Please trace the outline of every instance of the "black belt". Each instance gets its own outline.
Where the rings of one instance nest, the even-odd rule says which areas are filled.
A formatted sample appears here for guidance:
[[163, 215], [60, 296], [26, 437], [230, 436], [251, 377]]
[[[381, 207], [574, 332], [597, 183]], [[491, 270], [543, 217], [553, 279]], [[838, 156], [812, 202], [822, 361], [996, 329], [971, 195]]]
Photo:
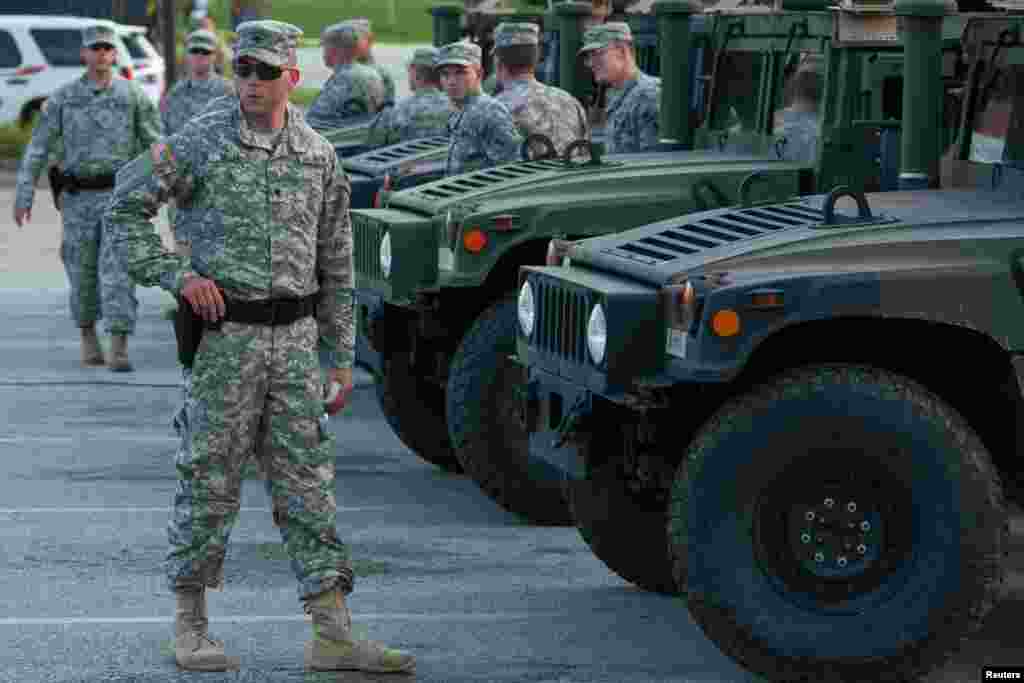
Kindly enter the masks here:
[[[222, 320], [241, 323], [274, 326], [289, 325], [298, 320], [314, 315], [319, 292], [304, 297], [269, 299], [248, 301], [225, 298], [225, 315]], [[207, 327], [218, 328], [219, 324], [211, 325], [207, 322]]]
[[70, 193], [74, 193], [80, 190], [100, 190], [111, 189], [115, 187], [115, 174], [110, 173], [97, 176], [89, 177], [78, 177], [67, 174], [62, 174], [62, 187]]

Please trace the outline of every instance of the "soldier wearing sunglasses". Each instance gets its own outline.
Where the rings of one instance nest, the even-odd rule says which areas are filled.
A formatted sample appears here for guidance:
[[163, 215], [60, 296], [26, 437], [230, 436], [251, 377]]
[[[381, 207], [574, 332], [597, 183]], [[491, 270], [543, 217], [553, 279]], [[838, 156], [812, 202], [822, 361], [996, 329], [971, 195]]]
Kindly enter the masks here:
[[[331, 146], [287, 99], [300, 80], [295, 50], [301, 29], [277, 21], [254, 21], [239, 25], [234, 64], [238, 94], [237, 107], [218, 107], [187, 123], [182, 131], [154, 146], [120, 172], [108, 212], [109, 228], [116, 243], [127, 251], [130, 274], [139, 284], [167, 288], [204, 330], [192, 363], [192, 382], [176, 464], [179, 476], [168, 533], [167, 581], [176, 596], [175, 655], [178, 666], [190, 670], [228, 670], [240, 665], [209, 633], [205, 590], [223, 585], [223, 564], [231, 531], [239, 511], [243, 464], [255, 454], [272, 500], [273, 514], [298, 582], [298, 593], [313, 621], [313, 640], [306, 645], [306, 667], [313, 670], [355, 670], [384, 673], [412, 671], [413, 655], [354, 637], [345, 598], [352, 590], [354, 577], [345, 545], [338, 539], [336, 525], [334, 439], [319, 423], [326, 406], [319, 359], [325, 362], [332, 389], [328, 412], [340, 411], [351, 391], [354, 350], [352, 235], [349, 213], [350, 183]], [[193, 237], [190, 258], [165, 250], [151, 221], [167, 198], [174, 197]]]

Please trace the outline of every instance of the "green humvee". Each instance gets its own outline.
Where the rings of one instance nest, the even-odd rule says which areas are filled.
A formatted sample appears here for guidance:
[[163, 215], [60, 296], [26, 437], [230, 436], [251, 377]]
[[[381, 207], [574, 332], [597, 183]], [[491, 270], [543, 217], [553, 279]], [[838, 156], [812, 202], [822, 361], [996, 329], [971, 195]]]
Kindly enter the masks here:
[[[497, 502], [537, 523], [571, 524], [558, 479], [529, 473], [529, 434], [513, 407], [525, 383], [518, 367], [506, 361], [515, 349], [515, 286], [519, 266], [543, 263], [548, 239], [560, 235], [577, 238], [610, 233], [688, 212], [755, 201], [779, 200], [843, 181], [859, 189], [895, 189], [896, 150], [892, 144], [901, 110], [899, 94], [900, 45], [893, 41], [894, 15], [878, 26], [877, 17], [854, 11], [791, 12], [762, 6], [708, 14], [703, 28], [693, 29], [683, 3], [666, 2], [655, 5], [664, 30], [676, 38], [662, 42], [662, 63], [680, 65], [661, 73], [675, 75], [663, 95], [664, 128], [695, 137], [698, 150], [611, 156], [586, 163], [553, 159], [512, 164], [461, 175], [392, 194], [387, 209], [352, 211], [360, 334], [358, 359], [379, 353], [378, 393], [384, 414], [404, 442], [426, 460], [444, 465], [455, 459]], [[787, 67], [796, 67], [804, 52], [827, 60], [821, 116], [822, 141], [813, 159], [788, 160], [786, 146], [773, 132], [774, 112], [783, 106]], [[721, 48], [700, 66], [710, 96], [696, 108], [707, 113], [699, 130], [690, 130], [688, 107], [666, 112], [665, 102], [691, 103], [686, 65], [689, 60], [692, 43]], [[952, 59], [946, 60], [951, 88], [957, 81], [955, 57], [960, 31], [947, 20]]]
[[[688, 610], [710, 640], [742, 666], [772, 680], [914, 681], [946, 662], [1001, 597], [1008, 552], [1008, 503], [1024, 503], [1024, 175], [1024, 17], [969, 15], [962, 41], [969, 65], [958, 135], [947, 147], [939, 134], [941, 3], [898, 1], [905, 55], [900, 191], [873, 195], [838, 186], [826, 195], [695, 213], [569, 247], [567, 267], [524, 268], [520, 277], [518, 359], [529, 367], [523, 410], [533, 430], [566, 439], [557, 462], [571, 481], [566, 488], [584, 538], [612, 570], [643, 587], [686, 594]], [[857, 207], [836, 208], [853, 198]]]

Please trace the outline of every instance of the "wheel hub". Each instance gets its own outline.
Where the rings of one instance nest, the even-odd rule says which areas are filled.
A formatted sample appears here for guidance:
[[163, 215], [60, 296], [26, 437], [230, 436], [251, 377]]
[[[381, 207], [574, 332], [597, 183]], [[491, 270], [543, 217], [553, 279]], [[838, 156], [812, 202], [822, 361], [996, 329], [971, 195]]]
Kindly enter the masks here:
[[841, 491], [824, 493], [815, 503], [795, 504], [790, 511], [790, 551], [807, 573], [824, 578], [846, 578], [861, 574], [879, 557], [882, 544], [882, 519], [878, 512], [870, 509], [862, 496], [844, 496]]

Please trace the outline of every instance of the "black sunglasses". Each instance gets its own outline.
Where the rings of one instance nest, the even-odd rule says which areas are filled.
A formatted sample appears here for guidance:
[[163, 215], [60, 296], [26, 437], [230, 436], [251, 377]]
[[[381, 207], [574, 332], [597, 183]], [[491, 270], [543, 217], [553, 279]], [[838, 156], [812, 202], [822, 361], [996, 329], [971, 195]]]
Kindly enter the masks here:
[[190, 49], [188, 53], [193, 54], [208, 56], [212, 54], [212, 51], [204, 49], [196, 48], [194, 49]]
[[271, 81], [276, 80], [281, 77], [283, 70], [281, 67], [274, 66], [260, 62], [250, 62], [240, 63], [236, 62], [233, 66], [234, 72], [237, 77], [241, 79], [246, 79], [255, 74], [258, 80], [265, 81]]

